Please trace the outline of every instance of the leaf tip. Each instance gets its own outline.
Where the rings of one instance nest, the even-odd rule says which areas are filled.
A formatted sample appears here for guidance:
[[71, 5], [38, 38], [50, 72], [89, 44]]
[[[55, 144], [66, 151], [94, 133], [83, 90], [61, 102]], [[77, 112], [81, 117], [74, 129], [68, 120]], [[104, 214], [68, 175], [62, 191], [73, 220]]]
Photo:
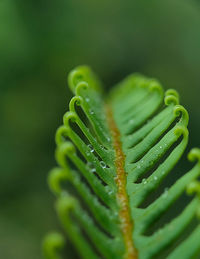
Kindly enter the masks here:
[[61, 258], [58, 254], [59, 250], [60, 250], [64, 247], [65, 241], [64, 236], [57, 232], [52, 232], [48, 234], [46, 234], [48, 235], [44, 238], [42, 246], [43, 250], [44, 257], [47, 259], [57, 259]]
[[189, 152], [188, 156], [188, 160], [192, 162], [198, 161], [199, 163], [200, 161], [200, 149], [198, 148], [194, 148]]
[[179, 103], [179, 95], [177, 91], [173, 89], [168, 89], [165, 93], [165, 97], [164, 99], [165, 105], [169, 106], [171, 104], [178, 105]]
[[79, 66], [74, 69], [69, 73], [68, 80], [69, 87], [73, 93], [77, 93], [79, 87], [80, 90], [80, 87], [85, 89], [88, 87], [94, 88], [95, 89], [99, 91], [101, 91], [101, 84], [99, 80], [92, 70], [88, 67], [90, 66], [82, 65], [84, 66]]

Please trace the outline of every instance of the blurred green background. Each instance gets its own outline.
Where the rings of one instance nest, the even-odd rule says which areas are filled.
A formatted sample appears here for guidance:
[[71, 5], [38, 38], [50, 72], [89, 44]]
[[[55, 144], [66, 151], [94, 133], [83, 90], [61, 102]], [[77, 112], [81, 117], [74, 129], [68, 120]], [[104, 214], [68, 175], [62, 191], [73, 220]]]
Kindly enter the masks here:
[[0, 206], [0, 257], [6, 259], [36, 259], [41, 258], [41, 241], [46, 232], [60, 227], [53, 208], [54, 198], [47, 186], [46, 179], [49, 169], [55, 165], [54, 156], [54, 136], [56, 129], [62, 122], [62, 117], [68, 106], [68, 102], [71, 95], [67, 87], [67, 74], [74, 67], [81, 64], [88, 64], [96, 71], [105, 84], [105, 90], [132, 72], [139, 72], [149, 76], [158, 78], [166, 88], [175, 88], [180, 92], [182, 102], [190, 113], [190, 141], [189, 146], [200, 146], [199, 134], [200, 130], [199, 113], [200, 107], [200, 4], [196, 1], [171, 0], [163, 1], [154, 0], [148, 1], [70, 0], [0, 0], [0, 113], [1, 117], [0, 138], [0, 159], [1, 163], [0, 182], [1, 201]]

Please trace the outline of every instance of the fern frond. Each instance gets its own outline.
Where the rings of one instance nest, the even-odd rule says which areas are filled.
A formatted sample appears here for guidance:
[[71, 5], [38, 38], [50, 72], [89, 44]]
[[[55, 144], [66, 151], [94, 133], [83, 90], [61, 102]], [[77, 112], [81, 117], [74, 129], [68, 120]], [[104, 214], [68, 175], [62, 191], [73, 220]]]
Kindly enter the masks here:
[[[185, 108], [179, 104], [179, 97], [177, 91], [170, 89], [164, 93], [162, 87], [158, 81], [136, 74], [130, 76], [113, 88], [109, 96], [104, 96], [101, 84], [89, 67], [83, 66], [72, 71], [69, 76], [69, 86], [75, 95], [70, 102], [68, 111], [63, 118], [63, 124], [56, 132], [56, 159], [59, 166], [52, 170], [49, 176], [49, 183], [50, 187], [57, 197], [56, 210], [68, 237], [73, 243], [81, 258], [129, 258], [157, 258], [179, 238], [195, 217], [199, 208], [199, 194], [194, 197], [179, 214], [172, 219], [166, 224], [149, 235], [146, 234], [148, 230], [176, 201], [186, 190], [189, 183], [188, 192], [200, 190], [199, 184], [195, 180], [200, 176], [200, 149], [192, 149], [188, 156], [191, 161], [197, 160], [196, 165], [173, 184], [170, 188], [163, 190], [163, 193], [147, 206], [141, 206], [152, 192], [155, 192], [180, 159], [187, 145], [188, 139], [188, 114]], [[200, 230], [198, 225], [192, 233], [168, 253], [168, 258], [191, 258], [200, 251]], [[192, 243], [192, 249], [187, 249]]]

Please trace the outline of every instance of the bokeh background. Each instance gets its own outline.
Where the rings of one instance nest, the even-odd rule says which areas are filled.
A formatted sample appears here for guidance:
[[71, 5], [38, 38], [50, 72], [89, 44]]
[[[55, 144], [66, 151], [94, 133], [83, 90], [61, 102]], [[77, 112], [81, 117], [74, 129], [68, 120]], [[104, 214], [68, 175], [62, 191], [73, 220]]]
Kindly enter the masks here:
[[0, 257], [6, 259], [41, 259], [41, 241], [46, 232], [60, 227], [53, 207], [54, 199], [48, 188], [46, 180], [49, 169], [55, 165], [54, 156], [54, 136], [56, 129], [62, 122], [62, 117], [68, 106], [68, 102], [71, 94], [67, 87], [67, 74], [74, 67], [81, 64], [88, 64], [96, 71], [104, 83], [106, 90], [131, 72], [139, 72], [149, 76], [158, 78], [165, 88], [175, 88], [180, 92], [182, 102], [190, 114], [190, 141], [189, 146], [200, 146], [199, 134], [200, 130], [200, 7], [199, 1], [173, 0], [130, 1], [106, 0], [97, 1], [91, 0], [0, 0], [0, 7], [0, 169]]

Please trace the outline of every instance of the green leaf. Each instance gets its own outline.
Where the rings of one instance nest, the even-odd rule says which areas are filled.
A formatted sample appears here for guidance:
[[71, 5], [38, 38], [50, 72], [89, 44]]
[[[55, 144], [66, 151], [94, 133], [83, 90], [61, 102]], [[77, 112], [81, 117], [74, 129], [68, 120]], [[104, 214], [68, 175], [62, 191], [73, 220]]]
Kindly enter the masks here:
[[[200, 186], [197, 180], [200, 174], [200, 149], [194, 149], [188, 154], [191, 161], [197, 160], [196, 165], [169, 187], [165, 187], [160, 195], [146, 206], [142, 206], [149, 196], [157, 191], [163, 181], [175, 166], [181, 157], [188, 143], [188, 114], [184, 107], [180, 105], [178, 93], [172, 89], [165, 92], [158, 81], [136, 74], [131, 75], [114, 87], [109, 95], [105, 94], [98, 79], [88, 67], [82, 66], [72, 71], [69, 76], [69, 86], [75, 95], [70, 102], [68, 111], [63, 118], [63, 124], [56, 132], [56, 159], [59, 166], [51, 171], [49, 177], [49, 183], [50, 187], [57, 197], [56, 208], [59, 218], [68, 237], [79, 254], [81, 258], [139, 258], [143, 259], [152, 258], [163, 258], [164, 254], [169, 258], [191, 258], [196, 255], [200, 255], [200, 226], [197, 222], [195, 229], [191, 231], [180, 241], [180, 238], [196, 216], [200, 214], [199, 203]], [[181, 211], [162, 226], [155, 228], [151, 234], [146, 233], [170, 208], [186, 190], [188, 185], [188, 193], [197, 192], [190, 200]], [[47, 246], [53, 247], [52, 242], [47, 242]], [[46, 258], [54, 258], [51, 251], [51, 256]], [[174, 248], [174, 242], [178, 242]]]

